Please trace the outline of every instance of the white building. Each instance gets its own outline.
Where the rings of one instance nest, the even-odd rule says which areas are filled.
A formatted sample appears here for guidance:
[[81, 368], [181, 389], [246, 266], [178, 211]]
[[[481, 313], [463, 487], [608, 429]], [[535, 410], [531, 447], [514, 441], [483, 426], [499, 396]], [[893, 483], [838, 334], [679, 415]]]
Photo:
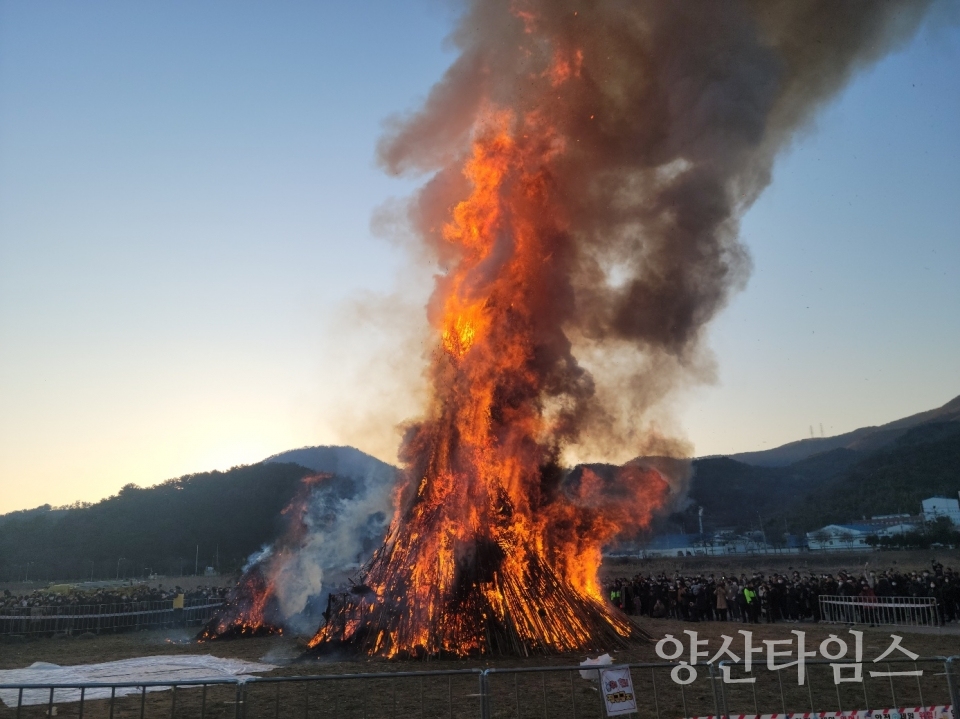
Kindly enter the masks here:
[[829, 525], [806, 535], [808, 548], [812, 551], [841, 551], [862, 550], [866, 551], [872, 549], [866, 539], [872, 535], [878, 537], [891, 536], [916, 530], [916, 525], [909, 522], [890, 523], [869, 521], [857, 523]]
[[866, 541], [869, 536], [886, 537], [918, 530], [923, 523], [933, 521], [940, 517], [946, 517], [956, 526], [960, 526], [960, 501], [950, 498], [935, 497], [922, 500], [922, 515], [915, 517], [903, 514], [876, 516], [862, 522], [829, 525], [806, 535], [808, 548], [814, 551], [868, 550], [872, 547]]
[[873, 526], [861, 524], [832, 524], [815, 531], [806, 534], [808, 547], [811, 551], [835, 551], [868, 550], [873, 549], [866, 541], [867, 537], [877, 532]]
[[955, 526], [960, 526], [960, 501], [955, 498], [932, 497], [922, 501], [922, 511], [924, 521], [931, 522], [935, 520], [939, 517], [948, 517]]
[[786, 554], [799, 553], [803, 548], [799, 536], [789, 534], [781, 545], [774, 546], [764, 541], [761, 533], [755, 532], [744, 535], [736, 535], [730, 530], [719, 530], [702, 536], [693, 534], [670, 534], [651, 537], [638, 546], [627, 549], [622, 548], [616, 553], [604, 554], [611, 557], [638, 556], [642, 558], [688, 556], [708, 556], [738, 554]]

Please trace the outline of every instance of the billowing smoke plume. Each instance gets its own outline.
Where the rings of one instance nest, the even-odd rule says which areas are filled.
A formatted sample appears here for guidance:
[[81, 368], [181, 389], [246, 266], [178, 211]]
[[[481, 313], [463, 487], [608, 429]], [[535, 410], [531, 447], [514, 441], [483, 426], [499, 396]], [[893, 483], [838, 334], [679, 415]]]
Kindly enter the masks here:
[[330, 591], [343, 588], [380, 543], [393, 513], [392, 501], [394, 476], [376, 475], [360, 478], [321, 475], [309, 483], [308, 495], [301, 505], [292, 504], [289, 511], [295, 515], [292, 519], [293, 535], [256, 562], [271, 579], [277, 601], [278, 622], [284, 627], [307, 635], [315, 630]]
[[[564, 366], [543, 396], [561, 397], [570, 425], [564, 442], [572, 457], [623, 461], [640, 453], [681, 456], [691, 448], [671, 438], [655, 409], [684, 379], [709, 379], [713, 365], [702, 345], [705, 326], [745, 282], [752, 263], [738, 237], [739, 219], [770, 181], [773, 161], [795, 132], [858, 71], [912, 36], [927, 8], [925, 0], [890, 3], [867, 0], [756, 0], [708, 2], [637, 2], [633, 0], [486, 0], [469, 3], [453, 39], [461, 54], [416, 114], [392, 122], [378, 152], [388, 173], [433, 173], [410, 207], [411, 224], [445, 269], [456, 265], [464, 255], [448, 233], [455, 206], [467, 197], [475, 180], [464, 175], [475, 140], [501, 121], [518, 143], [539, 144], [551, 201], [540, 208], [553, 213], [550, 264], [534, 320], [540, 328], [539, 361]], [[516, 239], [505, 234], [470, 283], [455, 289], [467, 301], [514, 256]], [[450, 276], [441, 274], [431, 308], [431, 323], [443, 326]], [[494, 117], [508, 109], [509, 121]]]
[[317, 651], [344, 645], [384, 656], [572, 651], [634, 640], [634, 627], [605, 602], [597, 577], [603, 546], [636, 533], [670, 502], [670, 485], [656, 465], [631, 462], [611, 473], [590, 469], [565, 474], [559, 467], [569, 451], [634, 454], [683, 455], [686, 448], [649, 424], [649, 413], [682, 378], [707, 366], [701, 345], [704, 328], [746, 278], [750, 263], [738, 237], [738, 219], [768, 182], [776, 153], [822, 101], [836, 91], [858, 66], [877, 57], [917, 27], [925, 3], [750, 1], [709, 3], [557, 0], [478, 0], [470, 4], [454, 37], [462, 53], [418, 113], [394, 125], [379, 151], [387, 171], [434, 173], [409, 208], [413, 227], [441, 266], [427, 312], [439, 342], [429, 369], [430, 399], [422, 418], [410, 425], [400, 454], [406, 470], [400, 505], [383, 544], [364, 572], [365, 594], [345, 600], [309, 643]]
[[[636, 628], [605, 601], [597, 576], [602, 547], [636, 533], [669, 504], [686, 470], [662, 460], [564, 472], [564, 454], [603, 454], [607, 460], [643, 455], [682, 456], [690, 449], [654, 423], [653, 409], [683, 380], [709, 371], [710, 360], [702, 345], [704, 328], [748, 277], [749, 259], [738, 239], [739, 218], [768, 183], [776, 154], [856, 69], [879, 57], [916, 30], [926, 2], [809, 1], [671, 2], [540, 0], [477, 0], [469, 4], [454, 38], [462, 53], [416, 115], [394, 123], [379, 150], [387, 171], [433, 173], [408, 210], [414, 230], [441, 267], [427, 313], [437, 341], [428, 372], [428, 400], [422, 417], [408, 425], [401, 451], [404, 473], [387, 536], [366, 565], [357, 592], [337, 594], [310, 646], [317, 651], [342, 645], [385, 656], [572, 651], [617, 646], [636, 638]], [[303, 530], [262, 565], [287, 622], [317, 591], [308, 567], [327, 567], [330, 532], [323, 507], [315, 524], [305, 513]]]

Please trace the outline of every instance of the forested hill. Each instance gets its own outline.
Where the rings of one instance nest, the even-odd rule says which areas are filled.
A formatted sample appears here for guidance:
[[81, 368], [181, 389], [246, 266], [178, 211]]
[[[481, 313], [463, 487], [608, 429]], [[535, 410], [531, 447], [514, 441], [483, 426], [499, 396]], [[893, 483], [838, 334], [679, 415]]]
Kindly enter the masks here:
[[960, 490], [960, 422], [926, 424], [905, 434], [892, 445], [870, 454], [830, 481], [808, 493], [803, 501], [793, 511], [799, 522], [809, 527], [844, 521], [859, 517], [904, 512], [919, 513], [921, 500], [933, 496], [957, 497]]
[[[250, 554], [279, 535], [284, 518], [281, 512], [296, 492], [302, 479], [319, 471], [341, 477], [385, 478], [396, 469], [350, 447], [296, 449], [251, 466], [185, 476], [146, 489], [127, 484], [117, 495], [92, 505], [53, 509], [45, 507], [0, 516], [0, 580], [11, 581], [28, 574], [36, 580], [143, 576], [148, 571], [175, 576], [213, 565], [224, 572], [238, 569]], [[938, 495], [955, 497], [960, 489], [960, 421], [929, 421], [910, 428], [880, 449], [839, 447], [780, 467], [755, 466], [724, 457], [695, 460], [687, 510], [657, 522], [661, 530], [683, 526], [689, 532], [697, 531], [697, 509], [703, 506], [705, 528], [732, 527], [755, 529], [762, 522], [769, 536], [783, 530], [808, 531], [824, 525], [879, 514], [919, 512], [921, 499]], [[616, 469], [590, 465], [598, 472]]]
[[686, 512], [672, 518], [695, 532], [697, 507], [703, 506], [705, 523], [711, 528], [726, 526], [756, 529], [761, 522], [779, 531], [786, 526], [791, 531], [808, 531], [827, 524], [898, 512], [919, 513], [921, 500], [933, 496], [956, 497], [960, 487], [960, 422], [926, 422], [914, 427], [881, 448], [873, 450], [838, 448], [780, 467], [754, 466], [725, 457], [696, 460], [690, 492], [691, 505]]
[[215, 566], [226, 572], [240, 567], [247, 556], [277, 536], [282, 518], [281, 511], [292, 498], [302, 478], [316, 471], [291, 463], [264, 463], [225, 471], [189, 475], [146, 489], [131, 485], [124, 486], [117, 495], [91, 505], [53, 511], [48, 507], [0, 516], [0, 580], [14, 580], [28, 573], [32, 579], [111, 578], [117, 576], [141, 576], [148, 571], [171, 575], [193, 573], [199, 547], [199, 567]]

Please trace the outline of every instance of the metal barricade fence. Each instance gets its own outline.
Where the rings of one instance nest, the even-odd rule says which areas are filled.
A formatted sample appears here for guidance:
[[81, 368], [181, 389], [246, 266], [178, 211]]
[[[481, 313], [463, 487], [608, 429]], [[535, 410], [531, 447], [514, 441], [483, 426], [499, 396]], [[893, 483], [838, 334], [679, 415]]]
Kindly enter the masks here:
[[[169, 682], [0, 685], [0, 719], [58, 715], [108, 719], [167, 715], [178, 719], [278, 719], [287, 717], [381, 719], [419, 717], [423, 719], [603, 719], [606, 715], [600, 683], [581, 674], [605, 667], [561, 666], [267, 677]], [[849, 718], [853, 711], [958, 706], [958, 657], [863, 662], [863, 682], [835, 683], [831, 661], [806, 661], [803, 686], [784, 675], [796, 666], [770, 672], [761, 660], [747, 676], [742, 664], [695, 665], [695, 678], [687, 665], [672, 663], [613, 665], [629, 669], [641, 719], [709, 719], [798, 714], [816, 717], [816, 712], [842, 712]], [[880, 668], [885, 672], [923, 669], [923, 676], [869, 676]], [[737, 680], [753, 677], [756, 681], [747, 685]]]
[[[92, 719], [112, 719], [166, 715], [172, 717], [232, 717], [240, 719], [242, 683], [234, 678], [171, 682], [142, 682], [0, 685], [0, 718], [27, 719], [31, 717], [68, 716]], [[189, 693], [188, 689], [200, 690]]]
[[831, 623], [886, 625], [915, 625], [935, 626], [941, 624], [941, 619], [936, 598], [930, 597], [869, 597], [869, 598], [823, 595], [819, 597], [821, 621]]
[[[725, 660], [718, 663], [717, 680], [722, 717], [745, 717], [769, 715], [814, 714], [818, 712], [836, 712], [847, 713], [864, 710], [884, 710], [957, 706], [955, 657], [949, 659], [942, 657], [886, 660], [876, 663], [868, 659], [861, 660], [859, 672], [853, 659], [805, 661], [804, 666], [804, 683], [799, 685], [798, 666], [792, 656], [779, 661], [788, 665], [776, 671], [767, 671], [765, 658], [755, 662], [752, 674], [746, 674], [743, 663], [733, 664]], [[922, 675], [911, 676], [906, 673], [922, 671]], [[954, 676], [949, 673], [952, 661]], [[841, 680], [838, 684], [835, 680], [838, 675]]]
[[290, 717], [352, 719], [410, 719], [475, 719], [482, 715], [481, 669], [439, 671], [270, 677], [173, 682], [0, 685], [0, 719], [59, 715], [95, 719], [168, 716], [181, 719], [231, 718], [236, 719], [286, 719]]
[[944, 662], [945, 678], [949, 690], [953, 712], [954, 719], [960, 718], [960, 656], [951, 656]]
[[259, 677], [248, 680], [242, 688], [240, 719], [285, 719], [289, 717], [303, 717], [307, 719], [406, 719], [416, 717], [420, 719], [474, 719], [483, 713], [482, 669], [464, 669], [426, 672], [392, 672], [291, 677]]
[[[486, 669], [482, 678], [486, 709], [481, 719], [603, 719], [606, 715], [604, 698], [598, 672], [606, 667], [587, 667], [578, 666], [498, 668]], [[683, 664], [672, 663], [634, 663], [610, 665], [629, 669], [641, 717], [660, 719], [720, 714], [720, 701], [716, 686], [716, 669], [710, 665], [696, 665], [693, 681], [684, 685], [674, 681], [670, 674]], [[685, 668], [680, 679], [685, 681], [691, 677]]]
[[[765, 657], [755, 662], [751, 674], [744, 674], [744, 664], [695, 665], [695, 677], [686, 665], [676, 677], [689, 684], [677, 684], [671, 675], [679, 664], [621, 664], [617, 667], [629, 667], [641, 717], [698, 717], [702, 719], [737, 718], [861, 710], [944, 708], [960, 705], [958, 676], [960, 657], [893, 660], [874, 663], [869, 660], [860, 663], [862, 682], [850, 681], [854, 662], [846, 660], [839, 684], [834, 682], [835, 670], [830, 660], [805, 661], [804, 685], [797, 684], [797, 665], [791, 666], [792, 657], [779, 661], [789, 666], [769, 672]], [[484, 672], [488, 712], [482, 719], [552, 719], [559, 716], [583, 719], [606, 717], [600, 686], [582, 681], [578, 674], [586, 668], [578, 667], [491, 669]], [[891, 672], [922, 671], [922, 676], [885, 676]], [[886, 675], [873, 677], [871, 671]], [[741, 680], [754, 678], [747, 684]]]
[[166, 628], [181, 625], [198, 625], [209, 621], [216, 609], [222, 606], [222, 601], [203, 598], [185, 600], [183, 610], [174, 609], [172, 600], [130, 602], [118, 604], [80, 605], [25, 607], [4, 610], [0, 617], [0, 635], [47, 636], [66, 633], [70, 634], [95, 633]]

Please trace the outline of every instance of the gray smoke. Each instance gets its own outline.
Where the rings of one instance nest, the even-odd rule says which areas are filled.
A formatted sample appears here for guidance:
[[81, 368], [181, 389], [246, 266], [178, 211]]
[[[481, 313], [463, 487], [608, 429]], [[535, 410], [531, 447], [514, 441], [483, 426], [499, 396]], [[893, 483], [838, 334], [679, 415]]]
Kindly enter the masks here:
[[410, 224], [442, 267], [458, 262], [441, 234], [455, 204], [470, 191], [461, 172], [472, 141], [493, 108], [513, 111], [519, 138], [549, 125], [561, 150], [544, 165], [553, 205], [563, 209], [565, 225], [556, 233], [554, 263], [562, 269], [551, 280], [540, 326], [561, 328], [571, 347], [572, 364], [560, 341], [557, 352], [579, 389], [566, 398], [575, 404], [576, 428], [566, 440], [578, 460], [591, 456], [622, 461], [641, 453], [681, 456], [691, 449], [671, 431], [668, 414], [657, 414], [672, 390], [691, 380], [709, 380], [714, 370], [710, 354], [703, 346], [704, 328], [747, 279], [752, 263], [738, 236], [740, 218], [769, 183], [775, 157], [852, 76], [913, 36], [930, 4], [927, 0], [880, 2], [868, 0], [722, 0], [711, 2], [643, 2], [635, 0], [476, 0], [467, 4], [452, 39], [461, 53], [416, 114], [391, 121], [378, 153], [389, 174], [430, 173], [431, 177], [409, 206]]
[[300, 634], [312, 634], [319, 625], [330, 592], [344, 589], [380, 544], [393, 514], [393, 492], [397, 479], [396, 469], [350, 447], [317, 447], [296, 450], [269, 458], [267, 462], [295, 462], [314, 470], [337, 473], [307, 478], [298, 494], [285, 511], [288, 527], [283, 537], [250, 557], [243, 572], [257, 571], [265, 577], [274, 588], [274, 600], [270, 606], [269, 622]]

